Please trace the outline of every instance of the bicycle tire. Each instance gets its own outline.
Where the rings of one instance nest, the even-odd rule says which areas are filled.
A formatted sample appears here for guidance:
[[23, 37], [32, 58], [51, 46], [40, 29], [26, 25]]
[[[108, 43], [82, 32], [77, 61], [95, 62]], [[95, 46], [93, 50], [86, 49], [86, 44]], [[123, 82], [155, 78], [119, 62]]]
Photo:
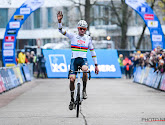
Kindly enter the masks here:
[[79, 115], [80, 105], [80, 83], [78, 83], [77, 86], [77, 107], [76, 116], [78, 119]]

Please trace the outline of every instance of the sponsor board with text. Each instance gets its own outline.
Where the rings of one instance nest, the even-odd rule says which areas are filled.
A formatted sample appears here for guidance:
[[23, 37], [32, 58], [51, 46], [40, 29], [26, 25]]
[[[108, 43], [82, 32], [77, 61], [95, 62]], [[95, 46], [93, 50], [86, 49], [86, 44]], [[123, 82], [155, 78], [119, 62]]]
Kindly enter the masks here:
[[23, 20], [24, 19], [24, 15], [14, 15], [14, 20]]
[[144, 17], [144, 19], [149, 20], [154, 20], [154, 15], [152, 14], [145, 14]]
[[7, 34], [16, 34], [16, 29], [9, 29], [11, 30], [7, 30]]
[[[95, 72], [95, 68], [93, 60], [89, 51], [87, 54], [88, 64], [88, 66], [91, 72], [92, 77], [103, 78], [121, 77], [121, 73], [119, 64], [117, 61], [118, 57], [117, 56], [117, 51], [115, 50], [96, 50], [98, 60], [99, 64], [98, 66], [100, 71], [99, 75], [96, 75]], [[46, 63], [46, 67], [49, 79], [50, 78], [64, 78], [68, 77], [68, 72], [70, 69], [71, 51], [72, 50], [43, 50], [44, 56], [48, 61]], [[108, 56], [113, 58], [113, 60], [109, 58], [105, 58]], [[101, 55], [105, 55], [106, 53], [106, 57]]]
[[162, 40], [162, 35], [152, 35], [152, 40], [155, 41], [161, 42]]
[[14, 28], [20, 28], [20, 22], [10, 22], [9, 24], [9, 28], [14, 29], [12, 28], [16, 29]]
[[3, 55], [6, 56], [14, 56], [14, 51], [12, 50], [3, 50]]
[[4, 49], [14, 49], [14, 43], [4, 43]]
[[148, 12], [148, 8], [146, 7], [140, 7], [139, 10], [140, 12], [144, 13]]
[[148, 21], [148, 27], [153, 28], [158, 28], [158, 21]]
[[5, 36], [5, 41], [8, 42], [14, 42], [15, 40], [15, 36]]
[[20, 14], [30, 14], [31, 10], [30, 12], [30, 8], [20, 8]]

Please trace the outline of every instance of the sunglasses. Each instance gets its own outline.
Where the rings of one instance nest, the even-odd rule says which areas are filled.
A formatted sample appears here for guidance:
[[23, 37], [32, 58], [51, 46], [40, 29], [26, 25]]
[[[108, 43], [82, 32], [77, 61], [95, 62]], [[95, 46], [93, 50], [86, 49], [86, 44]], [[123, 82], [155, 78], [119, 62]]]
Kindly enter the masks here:
[[82, 30], [86, 31], [87, 29], [88, 28], [83, 28], [79, 27], [80, 30]]

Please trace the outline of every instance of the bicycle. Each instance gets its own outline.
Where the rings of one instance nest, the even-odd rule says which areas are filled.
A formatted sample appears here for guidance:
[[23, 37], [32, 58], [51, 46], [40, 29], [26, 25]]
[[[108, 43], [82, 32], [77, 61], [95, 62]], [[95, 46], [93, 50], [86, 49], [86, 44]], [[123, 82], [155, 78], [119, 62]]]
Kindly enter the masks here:
[[80, 73], [89, 73], [89, 81], [91, 77], [91, 74], [89, 70], [87, 71], [80, 71], [81, 69], [80, 65], [78, 68], [78, 71], [74, 71], [70, 70], [68, 76], [68, 80], [69, 78], [70, 73], [74, 73], [73, 72], [78, 74], [77, 83], [75, 86], [74, 102], [76, 109], [76, 115], [77, 119], [79, 116], [80, 106], [83, 100], [82, 93], [82, 89], [81, 85], [82, 87], [80, 80]]

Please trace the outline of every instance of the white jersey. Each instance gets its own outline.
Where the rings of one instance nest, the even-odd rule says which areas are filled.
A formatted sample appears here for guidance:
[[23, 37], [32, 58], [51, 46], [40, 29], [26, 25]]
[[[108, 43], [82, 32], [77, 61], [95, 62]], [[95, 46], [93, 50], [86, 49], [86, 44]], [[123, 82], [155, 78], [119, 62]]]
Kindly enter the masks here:
[[69, 33], [65, 31], [63, 31], [62, 26], [62, 24], [60, 23], [58, 23], [59, 32], [66, 36], [70, 39], [71, 43], [72, 54], [72, 58], [77, 58], [79, 57], [83, 58], [87, 58], [87, 54], [88, 48], [91, 52], [91, 53], [94, 63], [97, 64], [97, 60], [95, 50], [94, 52], [94, 48], [93, 46], [91, 37], [85, 34], [84, 36], [81, 36], [77, 34], [71, 33]]

